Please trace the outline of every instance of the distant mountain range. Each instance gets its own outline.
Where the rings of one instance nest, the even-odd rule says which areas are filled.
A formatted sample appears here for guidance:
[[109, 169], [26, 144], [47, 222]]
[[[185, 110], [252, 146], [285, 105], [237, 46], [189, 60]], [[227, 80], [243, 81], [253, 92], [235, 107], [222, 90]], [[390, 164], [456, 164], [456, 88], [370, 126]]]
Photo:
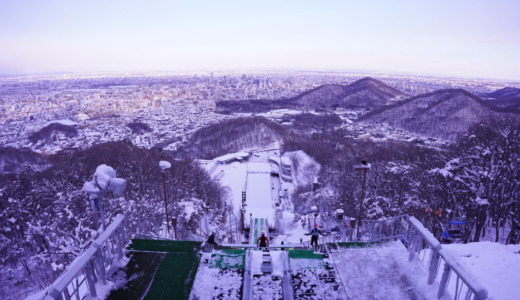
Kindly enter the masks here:
[[389, 106], [370, 112], [357, 120], [374, 123], [386, 123], [393, 127], [405, 130], [412, 133], [435, 138], [439, 138], [447, 140], [454, 140], [462, 133], [466, 132], [472, 125], [493, 119], [510, 116], [518, 119], [520, 115], [512, 112], [508, 109], [496, 107], [474, 95], [462, 89], [446, 89], [416, 96]]
[[291, 99], [291, 101], [305, 107], [336, 107], [359, 108], [377, 108], [388, 104], [389, 100], [406, 96], [403, 92], [389, 86], [378, 80], [368, 77], [366, 77], [346, 86], [340, 85], [324, 85], [301, 94]]
[[378, 80], [368, 77], [359, 80], [347, 86], [341, 85], [323, 85], [314, 89], [305, 92], [292, 98], [276, 100], [257, 100], [225, 101], [217, 102], [217, 108], [222, 112], [263, 112], [275, 109], [289, 108], [308, 109], [331, 108], [343, 107], [344, 108], [367, 108], [371, 109], [381, 107], [386, 105], [393, 99], [402, 99], [407, 95], [402, 92], [389, 86]]
[[520, 88], [507, 87], [485, 95], [488, 101], [494, 105], [499, 107], [503, 107], [520, 111]]
[[357, 120], [372, 123], [385, 123], [391, 126], [419, 135], [446, 140], [454, 140], [461, 134], [466, 132], [474, 124], [508, 116], [519, 119], [520, 112], [514, 108], [520, 105], [520, 89], [506, 88], [487, 95], [494, 101], [486, 101], [462, 89], [445, 89], [408, 98], [406, 94], [375, 79], [368, 77], [359, 80], [349, 85], [324, 85], [308, 91], [289, 99], [271, 100], [227, 101], [218, 102], [217, 106], [220, 112], [263, 112], [275, 109], [297, 109], [304, 110], [333, 109], [338, 107], [371, 110]]

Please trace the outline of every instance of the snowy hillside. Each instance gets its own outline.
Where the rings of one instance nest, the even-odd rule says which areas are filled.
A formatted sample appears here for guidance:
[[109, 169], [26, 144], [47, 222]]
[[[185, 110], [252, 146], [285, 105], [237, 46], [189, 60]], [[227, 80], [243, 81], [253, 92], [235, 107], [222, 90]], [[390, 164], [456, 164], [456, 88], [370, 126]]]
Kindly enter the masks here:
[[420, 135], [454, 141], [460, 133], [465, 133], [473, 125], [482, 122], [506, 116], [513, 117], [518, 115], [509, 113], [493, 106], [464, 90], [456, 89], [438, 91], [431, 93], [417, 96], [402, 102], [378, 112], [371, 113], [360, 120], [376, 123], [386, 123], [394, 127], [405, 130]]

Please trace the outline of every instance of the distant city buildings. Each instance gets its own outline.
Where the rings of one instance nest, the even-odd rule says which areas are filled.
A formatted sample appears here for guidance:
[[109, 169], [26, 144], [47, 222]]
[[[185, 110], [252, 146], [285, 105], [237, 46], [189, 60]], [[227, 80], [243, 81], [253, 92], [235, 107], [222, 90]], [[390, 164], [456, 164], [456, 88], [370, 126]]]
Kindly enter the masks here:
[[[214, 111], [216, 101], [259, 99], [278, 99], [289, 98], [324, 84], [349, 84], [367, 74], [294, 72], [262, 73], [213, 72], [201, 74], [169, 75], [146, 74], [127, 77], [100, 75], [77, 76], [71, 75], [36, 77], [0, 78], [0, 146], [27, 147], [42, 153], [54, 153], [63, 149], [74, 149], [85, 148], [97, 143], [118, 140], [127, 140], [138, 146], [148, 148], [158, 145], [170, 150], [176, 149], [194, 132], [200, 128], [233, 116], [218, 114]], [[411, 95], [418, 94], [444, 88], [464, 88], [478, 95], [505, 87], [507, 83], [486, 81], [368, 74], [382, 80], [387, 84]], [[34, 144], [29, 141], [29, 135], [56, 120], [69, 120], [75, 122], [78, 133], [77, 137], [57, 139], [51, 143], [38, 142]], [[126, 125], [136, 120], [146, 124], [154, 131], [135, 136]], [[366, 129], [348, 122], [356, 113], [337, 111], [345, 119], [348, 129], [362, 131]], [[279, 121], [280, 116], [265, 114], [269, 118]], [[406, 137], [405, 133], [394, 132], [396, 136]]]

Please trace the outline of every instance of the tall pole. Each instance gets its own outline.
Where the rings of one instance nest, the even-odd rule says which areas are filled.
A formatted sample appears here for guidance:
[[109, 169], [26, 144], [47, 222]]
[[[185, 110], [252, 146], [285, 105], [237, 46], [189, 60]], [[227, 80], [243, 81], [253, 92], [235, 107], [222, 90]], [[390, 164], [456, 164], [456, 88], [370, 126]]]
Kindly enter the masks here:
[[169, 224], [168, 207], [166, 195], [165, 174], [165, 172], [164, 171], [160, 172], [162, 173], [163, 187], [164, 197], [165, 211], [166, 217], [167, 235], [169, 232]]
[[369, 164], [364, 160], [358, 165], [354, 165], [354, 169], [357, 170], [362, 170], [363, 172], [362, 189], [360, 199], [360, 206], [358, 219], [357, 223], [358, 227], [358, 233], [359, 235], [359, 230], [361, 226], [363, 214], [363, 205], [365, 197], [367, 172], [370, 168], [370, 164]]
[[359, 228], [362, 224], [363, 210], [363, 205], [365, 197], [366, 178], [367, 173], [368, 169], [364, 169], [363, 171], [363, 175], [362, 188], [360, 200], [360, 207], [358, 219], [358, 226]]
[[103, 231], [107, 230], [106, 229], [106, 224], [104, 210], [104, 206], [102, 193], [99, 193], [99, 197], [98, 199], [99, 203], [100, 213], [102, 223]]

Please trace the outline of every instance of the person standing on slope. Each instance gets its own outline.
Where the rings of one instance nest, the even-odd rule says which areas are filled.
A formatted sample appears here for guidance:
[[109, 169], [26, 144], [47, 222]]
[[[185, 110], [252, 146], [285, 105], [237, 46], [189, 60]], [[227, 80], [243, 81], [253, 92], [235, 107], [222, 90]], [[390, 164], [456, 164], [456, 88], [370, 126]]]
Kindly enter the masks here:
[[269, 240], [267, 236], [266, 236], [264, 232], [262, 232], [260, 237], [257, 240], [257, 246], [260, 247], [268, 247], [269, 245]]
[[311, 235], [311, 246], [315, 245], [316, 247], [318, 244], [318, 238], [320, 234], [324, 236], [327, 236], [321, 232], [318, 228], [318, 224], [314, 224], [314, 227], [310, 232], [305, 234], [306, 235]]

